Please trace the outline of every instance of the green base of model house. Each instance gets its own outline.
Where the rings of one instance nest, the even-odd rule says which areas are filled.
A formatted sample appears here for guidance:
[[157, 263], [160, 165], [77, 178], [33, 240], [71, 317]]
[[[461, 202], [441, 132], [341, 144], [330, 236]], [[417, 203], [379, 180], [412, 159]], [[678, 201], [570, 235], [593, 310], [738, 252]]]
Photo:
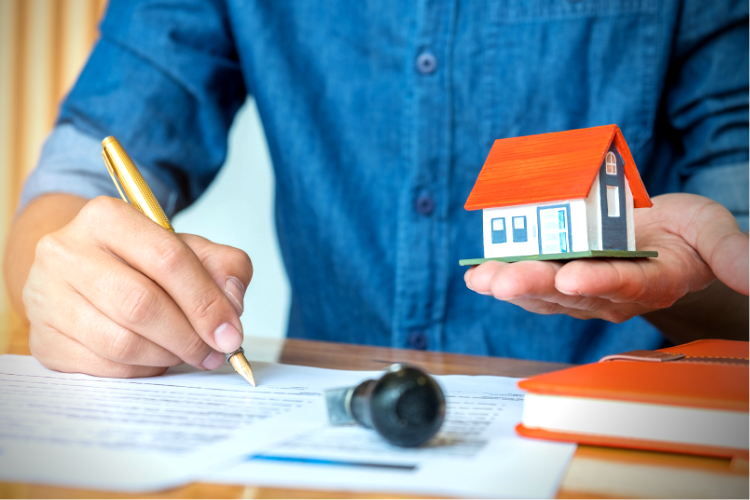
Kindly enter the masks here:
[[459, 265], [464, 266], [471, 266], [480, 264], [488, 261], [511, 262], [538, 260], [569, 260], [591, 258], [623, 258], [627, 259], [657, 257], [659, 252], [653, 251], [635, 251], [613, 250], [589, 250], [589, 251], [546, 254], [487, 258], [463, 259], [459, 260]]

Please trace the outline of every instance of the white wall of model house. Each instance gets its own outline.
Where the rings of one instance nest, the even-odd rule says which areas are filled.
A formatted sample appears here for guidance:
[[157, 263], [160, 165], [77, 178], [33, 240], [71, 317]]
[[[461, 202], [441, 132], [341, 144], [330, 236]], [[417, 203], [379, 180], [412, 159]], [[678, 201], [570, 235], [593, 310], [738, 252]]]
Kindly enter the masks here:
[[626, 207], [625, 214], [627, 218], [627, 250], [632, 251], [636, 251], [634, 224], [634, 200], [627, 178], [625, 178], [625, 195]]
[[[518, 205], [506, 207], [483, 209], [484, 258], [532, 255], [538, 255], [540, 251], [540, 240], [545, 234], [544, 228], [540, 231], [537, 215], [538, 209], [542, 211], [547, 207], [569, 206], [569, 221], [570, 247], [565, 251], [574, 252], [602, 249], [602, 217], [599, 174], [597, 174], [588, 196], [583, 199], [562, 200], [537, 204]], [[625, 205], [619, 212], [621, 216], [627, 217], [627, 250], [635, 250], [635, 240], [633, 222], [633, 198], [627, 179], [625, 179]], [[526, 241], [514, 241], [514, 225], [518, 226], [525, 216]], [[506, 241], [502, 243], [493, 243], [493, 223], [498, 230], [504, 225]], [[544, 251], [544, 241], [542, 241], [542, 253], [558, 253]]]
[[591, 189], [584, 203], [586, 212], [586, 222], [588, 246], [587, 250], [595, 250], [602, 249], [603, 243], [602, 244], [601, 205], [600, 182], [600, 175], [598, 172]]
[[[527, 255], [539, 255], [539, 238], [545, 230], [538, 227], [537, 208], [553, 207], [561, 205], [570, 205], [570, 216], [569, 227], [572, 250], [567, 251], [584, 251], [589, 249], [586, 213], [586, 206], [584, 198], [574, 200], [563, 200], [540, 204], [519, 205], [508, 207], [485, 209], [483, 211], [484, 254], [485, 258]], [[527, 229], [527, 241], [518, 243], [513, 238], [513, 217], [526, 217]], [[503, 218], [506, 226], [507, 242], [503, 243], [492, 243], [492, 228], [493, 220]]]

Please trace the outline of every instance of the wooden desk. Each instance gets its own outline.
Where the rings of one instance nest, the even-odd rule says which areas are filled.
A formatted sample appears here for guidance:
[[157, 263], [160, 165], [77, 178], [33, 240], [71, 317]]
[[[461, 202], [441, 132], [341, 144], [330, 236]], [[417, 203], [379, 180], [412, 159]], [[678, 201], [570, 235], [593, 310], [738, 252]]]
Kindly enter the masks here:
[[[644, 497], [693, 498], [748, 498], [748, 463], [703, 457], [580, 446], [569, 467], [558, 494], [559, 498]], [[277, 361], [281, 363], [343, 369], [378, 370], [394, 362], [406, 362], [420, 366], [435, 374], [479, 374], [524, 377], [561, 368], [567, 365], [498, 358], [492, 358], [296, 340], [257, 339], [249, 339], [248, 358], [263, 361]], [[337, 491], [317, 491], [256, 487], [252, 485], [231, 486], [201, 483], [194, 483], [182, 487], [141, 496], [150, 498], [373, 498], [398, 496], [380, 493], [365, 494]], [[18, 483], [0, 483], [0, 498], [124, 498], [133, 496], [118, 493]], [[29, 354], [26, 328], [15, 321], [6, 320], [0, 323], [0, 332], [6, 331], [6, 353]]]

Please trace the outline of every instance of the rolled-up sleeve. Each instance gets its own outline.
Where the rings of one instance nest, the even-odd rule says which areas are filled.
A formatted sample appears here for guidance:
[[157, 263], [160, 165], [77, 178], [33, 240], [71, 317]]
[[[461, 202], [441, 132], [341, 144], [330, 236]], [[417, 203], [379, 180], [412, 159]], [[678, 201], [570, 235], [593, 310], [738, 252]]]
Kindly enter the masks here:
[[676, 146], [680, 190], [709, 197], [724, 205], [735, 215], [743, 230], [748, 231], [749, 178], [748, 149], [749, 145], [748, 94], [748, 2], [722, 0], [711, 2], [700, 0], [685, 1], [675, 43], [675, 53], [669, 77], [671, 84], [665, 100], [668, 121], [680, 138]]
[[74, 87], [61, 105], [57, 124], [44, 146], [38, 166], [30, 175], [22, 195], [22, 206], [44, 193], [65, 192], [91, 198], [101, 194], [118, 195], [100, 156], [100, 140], [109, 135], [115, 136], [139, 167], [167, 211], [172, 214], [194, 201], [209, 186], [226, 158], [228, 128], [246, 96], [244, 81], [223, 3], [210, 0], [184, 0], [174, 3], [152, 0], [111, 1], [101, 27], [102, 35]]
[[698, 169], [693, 175], [688, 178], [683, 187], [684, 192], [702, 195], [717, 201], [727, 208], [736, 218], [742, 231], [749, 232], [749, 202], [750, 170], [748, 163], [741, 163], [710, 168]]
[[[101, 144], [99, 140], [79, 130], [70, 124], [63, 124], [55, 127], [45, 142], [36, 168], [31, 172], [22, 190], [19, 211], [23, 210], [32, 200], [44, 194], [61, 193], [76, 195], [90, 200], [101, 195], [116, 197], [120, 196], [101, 158]], [[150, 170], [140, 166], [141, 173], [169, 217], [175, 213], [178, 193]]]

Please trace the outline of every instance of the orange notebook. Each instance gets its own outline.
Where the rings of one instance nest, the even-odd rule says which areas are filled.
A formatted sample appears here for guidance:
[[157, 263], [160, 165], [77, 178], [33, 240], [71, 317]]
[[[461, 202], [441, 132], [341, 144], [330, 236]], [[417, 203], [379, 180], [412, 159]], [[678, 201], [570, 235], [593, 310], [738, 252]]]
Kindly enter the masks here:
[[749, 436], [748, 401], [750, 371], [748, 366], [749, 342], [718, 340], [700, 340], [695, 342], [657, 351], [640, 351], [605, 357], [600, 362], [540, 375], [521, 381], [518, 386], [527, 391], [522, 422], [515, 430], [523, 436], [596, 445], [624, 447], [728, 457], [748, 455]]

